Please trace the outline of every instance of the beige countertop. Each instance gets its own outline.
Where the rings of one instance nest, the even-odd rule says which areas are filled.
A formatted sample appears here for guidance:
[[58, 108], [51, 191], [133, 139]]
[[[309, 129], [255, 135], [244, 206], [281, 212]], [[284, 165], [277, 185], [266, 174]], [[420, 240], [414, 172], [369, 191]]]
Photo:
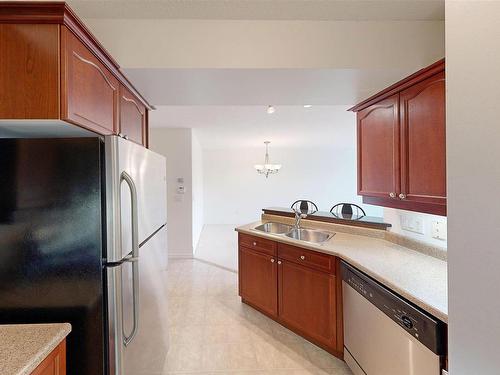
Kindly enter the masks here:
[[422, 253], [415, 251], [380, 238], [337, 232], [333, 238], [322, 244], [313, 244], [288, 238], [282, 235], [268, 234], [252, 229], [266, 221], [259, 221], [236, 228], [240, 232], [274, 240], [337, 256], [344, 260], [423, 309], [446, 323], [448, 319], [447, 286], [447, 262]]
[[71, 331], [71, 325], [68, 323], [58, 323], [54, 324], [32, 324], [0, 325], [0, 374], [5, 375], [28, 375], [60, 344]]

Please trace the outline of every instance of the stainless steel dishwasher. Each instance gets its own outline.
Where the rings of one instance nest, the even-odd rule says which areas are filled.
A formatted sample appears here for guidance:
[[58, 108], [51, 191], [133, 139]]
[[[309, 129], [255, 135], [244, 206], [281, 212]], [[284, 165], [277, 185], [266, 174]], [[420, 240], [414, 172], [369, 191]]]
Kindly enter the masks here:
[[343, 312], [344, 326], [344, 359], [355, 375], [440, 375], [446, 349], [446, 324], [419, 309], [366, 275], [342, 261]]

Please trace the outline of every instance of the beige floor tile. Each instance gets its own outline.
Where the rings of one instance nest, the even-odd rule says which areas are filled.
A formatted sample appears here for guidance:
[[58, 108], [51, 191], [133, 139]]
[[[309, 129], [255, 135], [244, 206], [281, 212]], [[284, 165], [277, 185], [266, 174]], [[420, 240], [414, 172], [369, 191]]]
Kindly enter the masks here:
[[207, 325], [203, 326], [203, 343], [210, 344], [220, 344], [229, 342], [228, 335], [229, 327], [221, 324], [222, 325]]
[[172, 325], [169, 330], [170, 336], [170, 343], [174, 345], [181, 344], [187, 344], [196, 345], [200, 344], [200, 340], [203, 336], [205, 325]]
[[274, 338], [282, 343], [300, 343], [305, 344], [307, 341], [300, 336], [291, 331], [280, 324], [275, 322], [271, 321], [270, 326], [271, 326], [272, 334]]
[[202, 348], [201, 344], [191, 345], [193, 344], [180, 344], [172, 343], [167, 356], [166, 367], [166, 371], [187, 371], [202, 370], [204, 369], [202, 359]]
[[345, 363], [341, 360], [332, 355], [324, 350], [308, 342], [305, 346], [310, 362], [317, 368], [330, 369], [345, 369], [346, 367]]
[[228, 344], [228, 350], [230, 365], [231, 370], [255, 370], [259, 368], [256, 358], [256, 353], [253, 344], [250, 342], [243, 342], [236, 344]]
[[229, 351], [229, 344], [225, 343], [217, 344], [211, 344], [205, 344], [203, 347], [202, 365], [204, 370], [210, 371], [217, 370], [231, 370], [231, 363]]
[[251, 375], [311, 375], [352, 375], [343, 362], [275, 322], [242, 302], [237, 294], [237, 274], [194, 260], [176, 260], [170, 262], [168, 275], [169, 281], [169, 314], [168, 318], [171, 345], [164, 374], [187, 374], [210, 375], [214, 374]]

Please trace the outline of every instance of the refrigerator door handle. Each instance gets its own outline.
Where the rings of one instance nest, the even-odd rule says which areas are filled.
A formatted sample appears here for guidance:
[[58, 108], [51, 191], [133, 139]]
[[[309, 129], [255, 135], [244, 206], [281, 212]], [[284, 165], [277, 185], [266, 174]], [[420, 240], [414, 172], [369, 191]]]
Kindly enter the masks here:
[[139, 318], [139, 267], [138, 263], [139, 255], [138, 220], [137, 197], [137, 190], [134, 182], [130, 175], [127, 172], [123, 171], [120, 177], [120, 185], [124, 180], [129, 185], [131, 200], [131, 215], [132, 237], [132, 252], [124, 258], [125, 261], [132, 262], [132, 278], [133, 288], [132, 292], [133, 306], [133, 327], [129, 335], [125, 331], [124, 323], [122, 319], [123, 344], [126, 346], [130, 344], [136, 335], [138, 330]]
[[109, 268], [118, 267], [127, 262], [137, 262], [139, 259], [139, 257], [134, 257], [132, 253], [132, 252], [128, 254], [120, 260], [115, 262], [108, 262], [104, 263], [104, 266]]

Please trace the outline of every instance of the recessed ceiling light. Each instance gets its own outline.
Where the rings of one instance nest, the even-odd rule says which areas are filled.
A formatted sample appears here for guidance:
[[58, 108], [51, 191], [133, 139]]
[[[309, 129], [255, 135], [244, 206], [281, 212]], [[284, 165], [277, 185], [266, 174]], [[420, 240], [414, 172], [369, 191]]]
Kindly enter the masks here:
[[276, 110], [274, 106], [270, 105], [267, 108], [267, 113], [269, 114], [273, 114]]
[[307, 104], [302, 107], [306, 108], [310, 108], [313, 106], [311, 104]]

